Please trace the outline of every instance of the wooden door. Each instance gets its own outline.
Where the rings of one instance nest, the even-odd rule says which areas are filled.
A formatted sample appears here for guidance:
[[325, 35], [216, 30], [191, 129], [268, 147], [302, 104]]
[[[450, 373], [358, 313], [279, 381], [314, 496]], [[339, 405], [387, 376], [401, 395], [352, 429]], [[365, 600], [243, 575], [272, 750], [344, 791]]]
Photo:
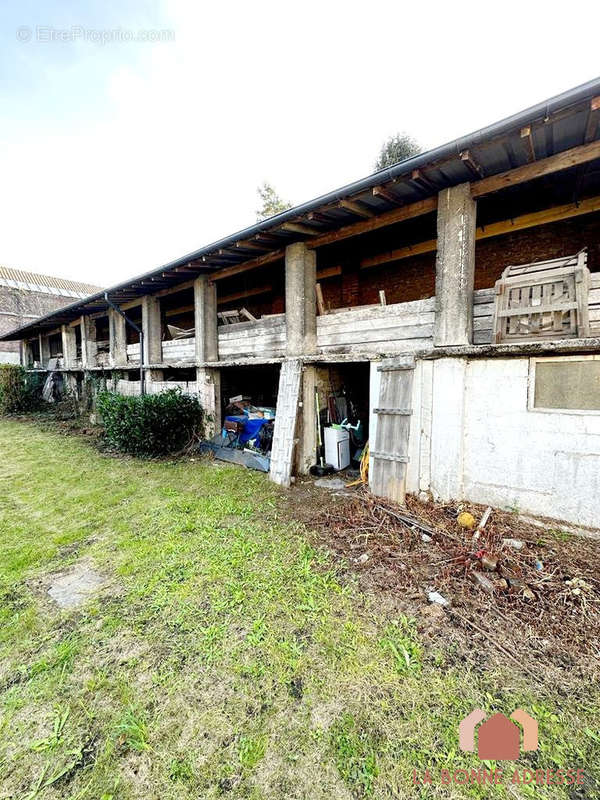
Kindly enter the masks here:
[[374, 409], [377, 419], [375, 446], [370, 452], [372, 473], [371, 490], [373, 494], [404, 504], [406, 491], [406, 475], [408, 460], [410, 427], [412, 411], [412, 394], [415, 364], [413, 357], [407, 356], [383, 361], [377, 368], [381, 374], [378, 407]]

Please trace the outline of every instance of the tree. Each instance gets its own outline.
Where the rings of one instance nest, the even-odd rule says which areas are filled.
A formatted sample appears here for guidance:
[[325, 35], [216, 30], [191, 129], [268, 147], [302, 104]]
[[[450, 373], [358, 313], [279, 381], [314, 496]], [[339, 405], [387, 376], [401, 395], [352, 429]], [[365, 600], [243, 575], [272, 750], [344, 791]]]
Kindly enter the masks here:
[[291, 203], [282, 199], [268, 182], [264, 182], [256, 189], [262, 204], [261, 209], [257, 209], [257, 220], [260, 221], [282, 212], [292, 207]]
[[387, 139], [381, 148], [375, 167], [376, 171], [383, 169], [418, 154], [422, 151], [421, 147], [412, 137], [405, 133], [399, 133]]

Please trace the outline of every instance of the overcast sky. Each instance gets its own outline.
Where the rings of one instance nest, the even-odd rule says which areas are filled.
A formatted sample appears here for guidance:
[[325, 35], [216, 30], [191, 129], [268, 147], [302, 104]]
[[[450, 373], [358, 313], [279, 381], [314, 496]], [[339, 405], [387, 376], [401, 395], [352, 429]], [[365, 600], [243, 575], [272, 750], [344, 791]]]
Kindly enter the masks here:
[[[398, 131], [407, 131], [428, 149], [595, 77], [600, 70], [597, 55], [598, 10], [593, 4], [553, 2], [452, 3], [307, 0], [300, 2], [180, 2], [173, 0], [120, 3], [5, 0], [1, 8], [0, 85], [0, 264], [109, 285], [158, 266], [256, 221], [256, 185], [267, 179], [283, 196], [297, 204], [371, 172], [382, 140]], [[163, 42], [143, 42], [156, 31], [166, 31]]]

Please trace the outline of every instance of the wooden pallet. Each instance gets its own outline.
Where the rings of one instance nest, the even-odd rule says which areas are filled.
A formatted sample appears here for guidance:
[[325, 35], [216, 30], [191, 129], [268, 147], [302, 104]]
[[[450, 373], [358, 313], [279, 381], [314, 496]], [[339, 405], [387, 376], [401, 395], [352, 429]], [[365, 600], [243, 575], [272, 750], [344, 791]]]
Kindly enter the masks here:
[[507, 267], [495, 285], [495, 300], [493, 324], [493, 334], [495, 343], [517, 341], [537, 341], [547, 339], [580, 338], [590, 336], [588, 302], [590, 279], [586, 251], [582, 250], [577, 255], [546, 261]]

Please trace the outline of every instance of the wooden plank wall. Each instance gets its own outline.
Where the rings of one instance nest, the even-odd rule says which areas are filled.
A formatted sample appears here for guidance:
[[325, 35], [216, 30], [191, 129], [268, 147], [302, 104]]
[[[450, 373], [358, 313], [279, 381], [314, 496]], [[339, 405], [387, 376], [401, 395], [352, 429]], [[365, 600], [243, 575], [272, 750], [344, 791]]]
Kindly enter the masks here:
[[[473, 322], [474, 328], [473, 335], [475, 344], [490, 344], [492, 340], [492, 321], [495, 292], [494, 288], [474, 291], [474, 317]], [[589, 305], [590, 336], [600, 336], [600, 273], [592, 273], [590, 280]]]
[[405, 352], [430, 347], [432, 342], [435, 313], [435, 298], [368, 308], [354, 309], [326, 314], [317, 318], [317, 342], [320, 353], [350, 353], [354, 351], [380, 353]]
[[195, 338], [166, 340], [162, 342], [162, 348], [163, 362], [170, 363], [172, 362], [187, 361], [195, 362]]
[[[180, 388], [182, 393], [191, 395], [196, 393], [197, 389], [197, 384], [193, 381], [188, 382], [182, 381], [145, 381], [145, 390], [147, 394], [157, 394], [168, 389]], [[130, 396], [136, 396], [140, 394], [140, 381], [117, 380], [116, 391], [120, 394]]]
[[245, 357], [275, 358], [284, 356], [286, 347], [286, 337], [285, 314], [280, 314], [258, 320], [219, 326], [218, 331], [218, 342], [219, 360], [224, 361]]

